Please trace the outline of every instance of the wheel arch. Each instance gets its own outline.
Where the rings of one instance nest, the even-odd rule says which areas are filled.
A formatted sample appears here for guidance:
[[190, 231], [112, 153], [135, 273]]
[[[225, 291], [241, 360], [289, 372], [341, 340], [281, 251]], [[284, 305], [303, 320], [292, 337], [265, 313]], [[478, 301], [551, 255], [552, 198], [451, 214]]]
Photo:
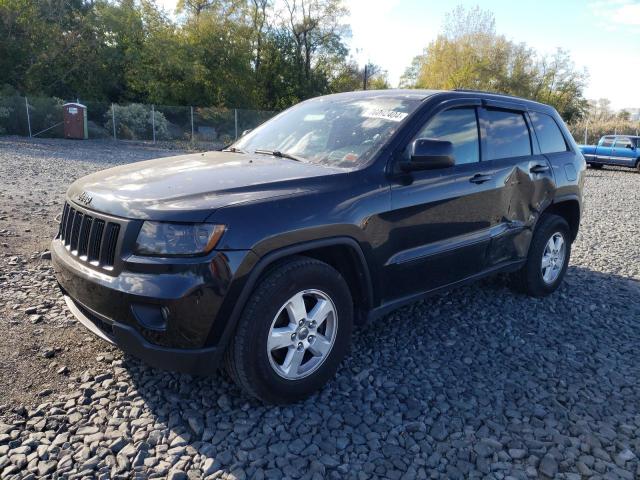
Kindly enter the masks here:
[[294, 256], [303, 256], [313, 258], [324, 262], [336, 269], [345, 279], [352, 295], [356, 312], [356, 321], [360, 321], [373, 306], [374, 300], [373, 286], [368, 264], [361, 248], [357, 241], [350, 237], [334, 237], [330, 238], [305, 242], [282, 248], [263, 256], [254, 268], [250, 279], [245, 287], [251, 291], [259, 281], [273, 269], [287, 259]]
[[549, 205], [541, 214], [555, 214], [564, 218], [569, 225], [571, 234], [571, 240], [574, 241], [577, 236], [579, 229], [581, 214], [580, 202], [577, 197], [568, 197], [556, 201]]
[[236, 298], [223, 330], [217, 334], [213, 331], [209, 333], [208, 343], [212, 342], [215, 337], [219, 338], [218, 345], [225, 350], [231, 337], [235, 332], [237, 323], [254, 288], [262, 278], [288, 258], [299, 256], [305, 256], [324, 261], [338, 270], [345, 278], [354, 299], [355, 315], [354, 320], [359, 323], [363, 322], [369, 310], [373, 308], [374, 292], [369, 267], [362, 249], [356, 240], [350, 237], [332, 237], [324, 239], [304, 242], [277, 249], [264, 255], [253, 265]]
[[296, 255], [310, 257], [326, 263], [336, 269], [344, 278], [350, 290], [354, 303], [355, 321], [360, 324], [366, 317], [367, 312], [373, 307], [373, 293], [369, 269], [363, 254], [359, 247], [348, 243], [337, 243], [324, 246], [316, 246], [297, 253]]

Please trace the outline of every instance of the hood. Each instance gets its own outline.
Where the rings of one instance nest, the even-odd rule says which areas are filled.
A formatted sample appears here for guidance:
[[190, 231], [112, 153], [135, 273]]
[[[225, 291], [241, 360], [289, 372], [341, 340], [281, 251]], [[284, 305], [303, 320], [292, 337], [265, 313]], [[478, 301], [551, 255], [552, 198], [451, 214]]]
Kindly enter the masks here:
[[226, 152], [207, 152], [170, 157], [134, 163], [105, 170], [83, 177], [72, 184], [66, 194], [69, 199], [90, 209], [124, 218], [202, 222], [218, 208], [239, 203], [251, 202], [279, 196], [300, 194], [313, 188], [317, 183], [303, 180], [341, 173], [345, 170], [264, 155], [246, 154]]

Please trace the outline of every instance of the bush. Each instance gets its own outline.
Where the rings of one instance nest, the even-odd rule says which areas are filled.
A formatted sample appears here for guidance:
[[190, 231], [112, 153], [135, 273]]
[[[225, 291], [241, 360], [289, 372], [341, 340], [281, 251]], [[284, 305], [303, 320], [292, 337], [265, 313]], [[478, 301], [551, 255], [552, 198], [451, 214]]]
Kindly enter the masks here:
[[229, 143], [228, 138], [235, 138], [235, 119], [233, 110], [227, 108], [207, 107], [196, 107], [194, 113], [195, 121], [198, 131], [203, 127], [211, 129], [210, 131], [215, 131], [215, 136], [206, 140], [222, 140], [225, 145]]
[[615, 134], [626, 135], [638, 135], [640, 132], [640, 122], [636, 122], [613, 118], [606, 120], [588, 120], [584, 119], [569, 125], [569, 129], [578, 144], [583, 144], [585, 141], [585, 128], [587, 135], [587, 144], [596, 144], [602, 136]]
[[88, 136], [91, 139], [97, 138], [102, 139], [110, 137], [110, 132], [100, 125], [90, 120], [87, 122]]
[[[40, 132], [43, 132], [41, 136], [49, 137], [62, 136], [62, 110], [63, 100], [55, 97], [32, 97], [28, 97], [29, 111], [29, 118], [31, 126], [31, 131], [34, 135]], [[8, 134], [27, 136], [29, 132], [26, 108], [25, 98], [17, 95], [3, 96], [4, 89], [0, 89], [0, 109], [2, 112], [0, 115], [0, 132]]]
[[63, 111], [62, 106], [64, 102], [62, 99], [54, 97], [28, 97], [31, 128], [33, 135], [39, 134], [40, 137], [63, 137]]
[[7, 129], [5, 125], [5, 123], [14, 109], [10, 107], [0, 106], [0, 134], [4, 134], [7, 133]]
[[[116, 132], [118, 139], [153, 139], [153, 131], [152, 108], [149, 106], [134, 103], [126, 106], [114, 105], [108, 109], [105, 115], [106, 118], [105, 127], [109, 132], [113, 131], [113, 124], [112, 120], [115, 113]], [[169, 139], [168, 121], [161, 112], [155, 111], [155, 129], [156, 139], [161, 140]]]

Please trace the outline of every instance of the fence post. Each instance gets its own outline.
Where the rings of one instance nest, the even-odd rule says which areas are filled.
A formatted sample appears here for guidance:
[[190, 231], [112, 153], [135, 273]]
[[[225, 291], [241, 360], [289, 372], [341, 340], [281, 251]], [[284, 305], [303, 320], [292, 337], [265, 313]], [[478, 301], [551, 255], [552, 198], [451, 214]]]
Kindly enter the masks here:
[[584, 141], [584, 145], [588, 145], [588, 128], [589, 127], [585, 126]]
[[193, 110], [193, 106], [190, 107], [191, 117], [191, 141], [193, 144], [194, 140], [194, 123]]
[[116, 130], [115, 111], [115, 107], [113, 103], [112, 104], [111, 108], [112, 110], [112, 116], [113, 134], [114, 140], [117, 140]]
[[237, 109], [234, 109], [234, 114], [235, 132], [235, 140], [239, 139], [238, 138], [238, 122]]
[[29, 106], [28, 102], [28, 98], [25, 96], [25, 101], [26, 111], [27, 121], [28, 125], [29, 137], [32, 138], [32, 131], [30, 121]]
[[155, 122], [155, 107], [156, 106], [152, 105], [152, 124], [153, 140], [154, 145], [156, 142]]

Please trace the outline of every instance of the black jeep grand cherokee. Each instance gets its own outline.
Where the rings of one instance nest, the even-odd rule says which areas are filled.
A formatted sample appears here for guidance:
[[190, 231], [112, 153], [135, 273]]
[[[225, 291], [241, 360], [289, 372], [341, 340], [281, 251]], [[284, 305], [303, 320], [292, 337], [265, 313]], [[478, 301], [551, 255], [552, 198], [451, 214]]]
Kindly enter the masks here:
[[563, 279], [579, 225], [585, 161], [556, 111], [548, 106], [512, 97], [469, 91], [387, 91], [346, 93], [312, 99], [283, 112], [221, 152], [200, 153], [143, 162], [102, 171], [76, 181], [68, 191], [59, 232], [52, 245], [54, 268], [70, 309], [95, 334], [155, 366], [198, 374], [212, 373], [223, 361], [232, 378], [247, 392], [267, 402], [285, 402], [304, 398], [331, 378], [348, 350], [353, 324], [379, 316], [403, 304], [492, 273], [509, 272], [518, 290], [538, 297], [553, 292]]

